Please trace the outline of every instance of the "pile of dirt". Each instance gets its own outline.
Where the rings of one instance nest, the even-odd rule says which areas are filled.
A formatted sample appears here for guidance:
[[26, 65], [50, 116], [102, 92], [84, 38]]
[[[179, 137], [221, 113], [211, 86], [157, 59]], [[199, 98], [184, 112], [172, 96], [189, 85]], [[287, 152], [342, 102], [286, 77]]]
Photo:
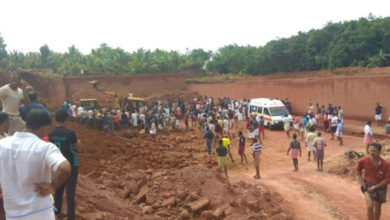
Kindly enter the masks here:
[[354, 178], [356, 174], [355, 170], [358, 159], [351, 159], [347, 157], [344, 155], [340, 155], [324, 163], [324, 168], [325, 172], [342, 176]]
[[382, 157], [388, 160], [389, 162], [390, 160], [390, 139], [385, 139], [382, 143]]
[[80, 166], [79, 171], [80, 175], [76, 199], [77, 203], [76, 213], [78, 219], [205, 219], [292, 219], [292, 215], [280, 208], [283, 200], [278, 194], [271, 193], [259, 184], [249, 184], [242, 182], [232, 184], [216, 171], [216, 156], [209, 157], [204, 154], [205, 147], [198, 130], [194, 130], [173, 132], [169, 131], [154, 137], [129, 130], [122, 131], [109, 136], [99, 131], [87, 128], [76, 123], [68, 123], [68, 127], [76, 132], [81, 142], [79, 148]]

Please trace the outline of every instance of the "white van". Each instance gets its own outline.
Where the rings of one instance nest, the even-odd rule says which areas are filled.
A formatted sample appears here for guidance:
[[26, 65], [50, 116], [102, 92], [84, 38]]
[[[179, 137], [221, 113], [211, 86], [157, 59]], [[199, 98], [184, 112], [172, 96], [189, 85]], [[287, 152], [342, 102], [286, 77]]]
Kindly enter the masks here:
[[283, 127], [283, 117], [287, 114], [291, 121], [292, 121], [292, 117], [289, 112], [287, 108], [285, 106], [281, 101], [277, 99], [263, 98], [254, 98], [256, 99], [251, 99], [250, 102], [248, 110], [249, 111], [249, 115], [256, 115], [263, 116], [264, 120], [264, 125], [272, 129], [278, 127], [284, 128]]

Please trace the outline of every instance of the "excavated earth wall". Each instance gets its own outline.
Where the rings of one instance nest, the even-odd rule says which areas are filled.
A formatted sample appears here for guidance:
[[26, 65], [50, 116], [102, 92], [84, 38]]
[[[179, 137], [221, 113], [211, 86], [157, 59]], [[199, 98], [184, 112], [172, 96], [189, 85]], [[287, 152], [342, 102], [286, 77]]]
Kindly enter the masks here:
[[246, 98], [265, 97], [269, 97], [282, 99], [289, 98], [292, 104], [293, 113], [297, 113], [301, 114], [306, 111], [309, 102], [322, 104], [326, 106], [330, 103], [333, 105], [342, 106], [346, 118], [360, 120], [374, 120], [374, 111], [375, 107], [378, 102], [384, 107], [382, 116], [385, 120], [389, 117], [390, 107], [390, 68], [381, 68], [380, 74], [365, 74], [364, 70], [370, 71], [366, 69], [361, 69], [357, 74], [349, 75], [332, 75], [326, 74], [317, 76], [297, 75], [280, 75], [276, 77], [253, 77], [249, 79], [234, 82], [195, 84], [188, 85], [187, 90], [191, 92], [197, 92], [203, 95], [218, 97]]
[[[161, 74], [128, 76], [106, 75], [76, 77], [54, 78], [44, 77], [36, 74], [26, 73], [22, 77], [37, 90], [43, 102], [51, 106], [60, 106], [66, 99], [76, 103], [80, 98], [97, 98], [100, 103], [107, 104], [113, 98], [94, 89], [88, 82], [98, 80], [104, 89], [113, 91], [122, 97], [130, 93], [140, 97], [149, 97], [155, 95], [162, 95], [176, 91], [189, 92], [197, 92], [202, 95], [217, 97], [248, 98], [263, 97], [270, 97], [282, 99], [288, 98], [292, 101], [293, 113], [301, 114], [305, 111], [309, 102], [328, 105], [329, 103], [343, 107], [346, 119], [367, 120], [373, 120], [375, 106], [378, 101], [384, 108], [383, 118], [388, 119], [390, 110], [390, 67], [369, 69], [363, 68], [345, 68], [332, 71], [324, 71], [282, 74], [278, 74], [270, 76], [252, 77], [232, 82], [204, 83], [195, 84], [191, 83], [186, 83], [185, 74]], [[0, 73], [0, 85], [7, 83], [5, 73]]]

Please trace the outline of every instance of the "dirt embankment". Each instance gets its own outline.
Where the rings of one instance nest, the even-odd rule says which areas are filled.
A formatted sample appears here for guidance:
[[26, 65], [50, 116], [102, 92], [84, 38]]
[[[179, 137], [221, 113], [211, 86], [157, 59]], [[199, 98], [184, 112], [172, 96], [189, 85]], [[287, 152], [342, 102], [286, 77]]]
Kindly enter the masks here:
[[367, 69], [365, 68], [347, 68], [331, 71], [317, 71], [301, 73], [277, 74], [269, 76], [259, 77], [251, 77], [250, 79], [237, 81], [229, 83], [216, 83], [194, 84], [188, 85], [188, 91], [198, 92], [203, 95], [218, 97], [249, 98], [262, 97], [269, 97], [282, 99], [289, 98], [292, 103], [293, 112], [302, 114], [306, 110], [309, 102], [323, 104], [327, 107], [329, 103], [342, 107], [346, 118], [361, 120], [374, 119], [374, 109], [378, 101], [384, 108], [384, 113], [383, 118], [388, 119], [390, 110], [390, 100], [388, 96], [390, 92], [390, 67], [384, 68]]
[[292, 215], [282, 209], [283, 199], [276, 193], [272, 193], [260, 185], [242, 182], [231, 183], [215, 170], [217, 164], [215, 156], [209, 157], [205, 155], [203, 140], [199, 138], [200, 132], [195, 130], [165, 133], [153, 138], [147, 135], [141, 135], [131, 130], [120, 132], [116, 135], [107, 136], [95, 130], [91, 130], [74, 123], [69, 123], [68, 126], [75, 131], [81, 141], [79, 148], [80, 163], [76, 213], [79, 219], [182, 219], [291, 219]]
[[[390, 100], [388, 96], [390, 89], [390, 67], [383, 68], [343, 68], [330, 71], [320, 71], [289, 73], [280, 73], [267, 76], [256, 77], [230, 82], [194, 84], [185, 84], [185, 74], [163, 74], [128, 76], [105, 75], [59, 78], [49, 78], [26, 73], [24, 77], [28, 83], [35, 87], [43, 101], [50, 106], [59, 106], [67, 99], [76, 103], [80, 98], [96, 98], [104, 105], [111, 103], [113, 98], [95, 90], [88, 82], [94, 80], [100, 81], [102, 87], [106, 90], [111, 90], [123, 97], [130, 93], [142, 97], [161, 97], [165, 94], [175, 91], [197, 92], [202, 95], [217, 97], [248, 98], [261, 97], [270, 97], [283, 99], [288, 98], [292, 101], [293, 113], [303, 113], [310, 102], [328, 105], [329, 103], [343, 107], [346, 119], [373, 120], [374, 110], [377, 102], [381, 103], [384, 108], [383, 118], [388, 119], [390, 110]], [[0, 82], [2, 86], [7, 83], [5, 73], [0, 73]]]

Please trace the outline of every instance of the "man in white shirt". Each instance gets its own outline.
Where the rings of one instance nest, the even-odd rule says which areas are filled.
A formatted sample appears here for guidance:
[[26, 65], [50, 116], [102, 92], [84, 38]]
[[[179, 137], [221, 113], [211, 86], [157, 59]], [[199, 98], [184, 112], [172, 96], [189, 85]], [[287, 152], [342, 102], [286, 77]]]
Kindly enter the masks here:
[[[42, 109], [33, 109], [27, 114], [26, 125], [26, 132], [17, 132], [12, 136], [0, 140], [0, 182], [3, 194], [4, 204], [7, 220], [55, 220], [53, 205], [53, 198], [51, 194], [66, 181], [70, 173], [70, 164], [62, 155], [58, 148], [53, 143], [44, 142], [41, 138], [47, 134], [51, 121], [51, 117], [47, 112]], [[52, 181], [51, 172], [56, 173]]]
[[[21, 83], [21, 78], [18, 72], [12, 72], [10, 78], [10, 83], [5, 85], [0, 88], [0, 99], [3, 107], [3, 111], [9, 115], [9, 129], [8, 134], [11, 135], [17, 131], [22, 131], [24, 128], [24, 123], [19, 113], [19, 108], [22, 102], [23, 102], [27, 108], [30, 105], [29, 100], [23, 92], [23, 90], [19, 87]], [[32, 90], [31, 85], [30, 88], [27, 92]]]

